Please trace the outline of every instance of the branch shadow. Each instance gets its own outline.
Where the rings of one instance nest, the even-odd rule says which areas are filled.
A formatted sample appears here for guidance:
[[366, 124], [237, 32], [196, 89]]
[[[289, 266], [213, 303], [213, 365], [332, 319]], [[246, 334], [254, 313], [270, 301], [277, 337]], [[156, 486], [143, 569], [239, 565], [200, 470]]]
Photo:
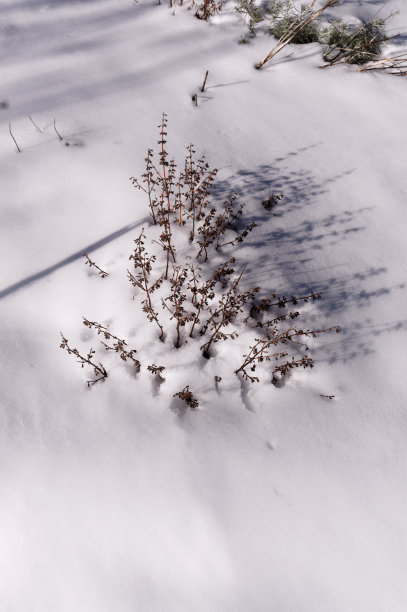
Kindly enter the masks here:
[[[377, 324], [369, 318], [363, 319], [363, 312], [369, 317], [376, 303], [384, 298], [392, 299], [395, 293], [406, 289], [406, 283], [389, 282], [387, 267], [361, 265], [359, 270], [353, 262], [349, 271], [349, 263], [330, 263], [330, 252], [333, 247], [340, 248], [346, 252], [346, 244], [351, 245], [370, 225], [369, 218], [374, 208], [370, 206], [328, 214], [312, 219], [305, 218], [307, 208], [331, 189], [331, 186], [355, 170], [351, 170], [319, 180], [311, 170], [292, 171], [285, 167], [287, 161], [313, 147], [307, 147], [278, 158], [271, 164], [259, 166], [255, 171], [241, 170], [228, 179], [219, 182], [216, 187], [217, 196], [223, 198], [232, 191], [237, 193], [243, 200], [248, 199], [248, 213], [244, 223], [255, 221], [259, 227], [246, 240], [248, 259], [245, 274], [247, 284], [264, 288], [264, 293], [273, 292], [279, 295], [298, 296], [321, 293], [322, 299], [314, 304], [313, 310], [305, 313], [306, 326], [321, 327], [321, 321], [328, 322], [322, 326], [341, 325], [343, 331], [340, 335], [322, 342], [323, 350], [314, 352], [316, 360], [344, 362], [374, 352], [374, 338], [384, 333], [407, 330], [407, 320]], [[283, 192], [286, 197], [276, 207], [275, 212], [266, 212], [261, 205], [261, 193], [265, 197], [271, 193]], [[355, 321], [345, 327], [341, 320], [349, 319], [356, 312]], [[274, 229], [277, 216], [279, 228]], [[294, 218], [293, 226], [287, 225]], [[283, 219], [288, 221], [286, 228]]]
[[[213, 197], [224, 201], [233, 191], [241, 200], [247, 201], [251, 209], [252, 220], [258, 223], [267, 224], [271, 216], [258, 205], [272, 193], [284, 193], [283, 202], [273, 210], [273, 217], [281, 216], [314, 204], [317, 198], [327, 193], [332, 184], [353, 173], [356, 169], [350, 169], [338, 174], [331, 175], [322, 182], [318, 180], [313, 172], [309, 169], [290, 169], [292, 159], [319, 146], [322, 142], [317, 142], [308, 146], [297, 149], [275, 158], [272, 162], [260, 165], [253, 170], [243, 169], [238, 171], [234, 175], [223, 180], [217, 180], [212, 190]], [[256, 211], [252, 211], [254, 199], [255, 194]]]
[[[3, 82], [4, 98], [8, 102], [6, 121], [14, 121], [22, 116], [47, 112], [51, 109], [68, 107], [75, 100], [109, 99], [118, 96], [123, 92], [137, 90], [138, 94], [152, 83], [163, 79], [164, 72], [169, 78], [180, 73], [179, 66], [183, 66], [181, 50], [177, 55], [164, 56], [155, 53], [158, 43], [164, 47], [170, 46], [173, 41], [171, 32], [164, 38], [157, 39], [158, 34], [154, 32], [143, 43], [143, 51], [148, 63], [137, 54], [135, 61], [130, 67], [123, 56], [122, 39], [116, 34], [121, 27], [126, 33], [134, 22], [149, 18], [150, 13], [161, 10], [152, 4], [129, 4], [84, 14], [72, 11], [61, 19], [56, 9], [71, 4], [70, 0], [57, 0], [53, 3], [40, 0], [26, 0], [0, 7], [0, 18], [5, 24], [0, 30], [0, 43], [17, 51], [8, 55], [7, 62], [14, 75]], [[30, 28], [22, 24], [15, 25], [14, 12], [24, 8], [28, 12], [40, 12], [43, 7], [50, 10], [44, 11], [44, 20], [38, 19]], [[35, 70], [40, 59], [54, 57], [57, 63], [45, 67], [41, 73]], [[64, 66], [65, 58], [69, 57], [81, 53], [81, 71], [71, 60]], [[103, 68], [108, 56], [111, 70], [95, 70], [95, 62], [102, 63]], [[83, 5], [100, 3], [103, 9], [103, 0], [83, 0]], [[185, 41], [193, 40], [195, 34], [193, 30], [185, 33]], [[200, 48], [192, 48], [191, 57], [200, 57]], [[25, 95], [20, 99], [15, 96], [15, 91], [23, 90]], [[26, 72], [26, 66], [32, 62], [32, 70]], [[75, 33], [69, 39], [67, 32]], [[63, 67], [57, 64], [60, 57]], [[223, 44], [219, 41], [219, 52]]]
[[148, 217], [146, 217], [141, 220], [125, 226], [95, 242], [85, 246], [80, 250], [58, 262], [7, 287], [0, 291], [0, 300], [35, 282], [42, 279], [47, 276], [83, 257], [84, 252], [90, 253], [102, 247], [132, 230], [147, 222]]
[[227, 83], [216, 84], [207, 86], [205, 87], [205, 91], [208, 90], [212, 89], [217, 88], [227, 87], [240, 84], [248, 83], [250, 81], [246, 80], [238, 80], [240, 81], [235, 81]]
[[325, 341], [322, 347], [313, 351], [315, 359], [315, 361], [328, 363], [332, 365], [338, 363], [345, 363], [358, 357], [371, 355], [375, 353], [374, 344], [374, 339], [384, 334], [404, 332], [407, 332], [407, 319], [403, 319], [396, 321], [391, 321], [375, 325], [369, 317], [363, 322], [356, 322], [342, 329], [341, 333], [330, 340]]

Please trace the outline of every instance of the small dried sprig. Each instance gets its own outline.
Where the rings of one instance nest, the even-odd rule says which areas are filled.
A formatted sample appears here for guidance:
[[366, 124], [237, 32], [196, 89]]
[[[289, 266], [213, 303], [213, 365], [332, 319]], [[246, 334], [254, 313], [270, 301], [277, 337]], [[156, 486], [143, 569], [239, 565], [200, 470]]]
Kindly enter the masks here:
[[223, 330], [236, 320], [239, 314], [243, 312], [243, 307], [248, 301], [253, 300], [255, 295], [260, 289], [259, 287], [241, 292], [238, 291], [238, 286], [243, 273], [243, 270], [239, 277], [232, 283], [230, 287], [219, 299], [218, 306], [211, 311], [211, 315], [199, 331], [200, 335], [204, 335], [209, 331], [209, 339], [200, 347], [204, 357], [209, 357], [211, 344], [220, 340], [233, 339], [238, 336], [237, 330], [227, 333]]
[[138, 288], [144, 292], [146, 297], [142, 302], [142, 308], [150, 322], [155, 322], [160, 330], [160, 339], [162, 340], [164, 336], [164, 330], [159, 320], [158, 314], [152, 304], [151, 296], [161, 285], [164, 279], [163, 275], [158, 278], [155, 282], [150, 283], [150, 277], [153, 265], [156, 260], [156, 256], [150, 256], [145, 249], [145, 239], [144, 228], [142, 228], [139, 236], [134, 240], [135, 246], [134, 252], [128, 259], [133, 261], [136, 272], [135, 276], [128, 270], [127, 272], [129, 280], [134, 287]]
[[328, 395], [320, 394], [320, 397], [327, 399], [332, 400], [335, 398], [335, 395]]
[[105, 278], [110, 275], [109, 274], [109, 273], [103, 270], [98, 266], [97, 266], [95, 262], [90, 259], [87, 253], [84, 253], [83, 256], [86, 259], [85, 264], [92, 268], [92, 267], [96, 269], [98, 274], [101, 278]]
[[236, 232], [238, 231], [241, 219], [244, 212], [245, 205], [241, 204], [237, 210], [234, 209], [234, 203], [236, 198], [236, 194], [232, 194], [232, 195], [225, 204], [224, 212], [216, 218], [216, 225], [218, 226], [219, 230], [216, 243], [216, 250], [230, 244], [233, 246], [243, 241], [246, 236], [256, 227], [256, 223], [252, 222], [243, 227], [242, 231], [233, 239], [229, 241], [221, 243], [221, 237], [225, 234], [226, 230], [230, 229]]
[[196, 276], [196, 270], [200, 270], [197, 268], [191, 267], [192, 273], [192, 278], [189, 282], [188, 287], [192, 294], [192, 302], [196, 309], [194, 313], [193, 321], [189, 335], [192, 339], [195, 327], [195, 326], [200, 324], [200, 316], [202, 311], [206, 310], [210, 310], [210, 304], [215, 297], [215, 292], [214, 290], [216, 283], [220, 282], [222, 284], [222, 288], [226, 288], [229, 280], [229, 276], [235, 271], [228, 266], [236, 261], [233, 257], [229, 259], [216, 269], [214, 273], [210, 279], [201, 283], [199, 282], [200, 276]]
[[285, 375], [290, 371], [295, 368], [302, 367], [305, 369], [309, 367], [309, 368], [313, 368], [313, 362], [312, 358], [308, 357], [304, 357], [297, 359], [294, 357], [290, 357], [292, 358], [279, 365], [274, 368], [273, 373], [274, 374], [278, 372], [283, 375]]
[[127, 342], [123, 339], [118, 338], [116, 335], [112, 334], [110, 330], [104, 326], [95, 321], [93, 322], [88, 320], [83, 316], [83, 324], [90, 329], [95, 329], [98, 335], [102, 335], [107, 340], [113, 340], [113, 346], [110, 345], [103, 341], [102, 342], [106, 350], [110, 350], [119, 354], [120, 358], [124, 361], [130, 360], [136, 368], [140, 368], [140, 361], [135, 357], [136, 349], [128, 350], [127, 347]]
[[[281, 309], [290, 304], [294, 306], [301, 302], [306, 303], [313, 301], [317, 301], [321, 299], [321, 294], [319, 293], [312, 292], [304, 296], [295, 297], [297, 296], [288, 297], [284, 296], [278, 296], [273, 293], [266, 297], [259, 300], [253, 300], [248, 317], [244, 320], [247, 322], [249, 318], [257, 318], [262, 313], [267, 312], [275, 308]], [[281, 321], [288, 316], [294, 318], [300, 313], [287, 313], [286, 315], [282, 315]]]
[[187, 148], [187, 154], [184, 164], [184, 172], [180, 176], [183, 181], [185, 190], [184, 193], [184, 213], [192, 222], [192, 227], [190, 233], [190, 241], [194, 240], [196, 222], [203, 218], [205, 209], [208, 202], [209, 190], [217, 174], [217, 169], [213, 169], [209, 171], [209, 165], [206, 160], [204, 155], [196, 161], [194, 156], [196, 152], [193, 144], [189, 144]]
[[157, 366], [157, 365], [153, 363], [153, 364], [147, 366], [147, 370], [153, 374], [155, 376], [162, 382], [166, 381], [165, 380], [165, 379], [162, 375], [165, 369], [165, 366]]
[[167, 137], [167, 117], [164, 112], [159, 128], [159, 149], [157, 162], [154, 161], [154, 152], [149, 148], [145, 159], [146, 169], [140, 182], [134, 176], [130, 179], [135, 187], [147, 193], [152, 223], [161, 225], [162, 231], [157, 241], [166, 254], [167, 264], [164, 278], [168, 278], [169, 260], [175, 261], [175, 248], [172, 238], [171, 222], [177, 222], [180, 226], [190, 223], [190, 240], [194, 239], [196, 228], [196, 223], [204, 218], [209, 196], [209, 191], [217, 173], [217, 169], [210, 169], [205, 157], [195, 158], [195, 150], [192, 144], [188, 145], [186, 158], [181, 172], [177, 173], [177, 167], [174, 160], [168, 161], [168, 153], [166, 149]]
[[262, 206], [268, 211], [272, 211], [277, 205], [285, 196], [281, 192], [280, 194], [276, 194], [272, 193], [269, 197], [261, 202]]
[[193, 393], [189, 390], [189, 385], [186, 385], [183, 390], [174, 394], [173, 397], [177, 397], [185, 402], [187, 406], [191, 408], [192, 409], [196, 409], [199, 405], [199, 404], [198, 400], [194, 397]]
[[91, 348], [86, 356], [82, 356], [76, 348], [71, 348], [68, 343], [68, 341], [61, 331], [61, 336], [62, 340], [60, 346], [60, 348], [67, 350], [68, 354], [72, 354], [77, 357], [78, 364], [79, 362], [82, 368], [86, 365], [92, 366], [94, 374], [96, 378], [91, 380], [86, 381], [88, 388], [92, 386], [98, 382], [107, 378], [108, 374], [102, 363], [97, 364], [93, 360], [96, 351]]
[[157, 220], [159, 224], [163, 229], [157, 242], [166, 254], [166, 265], [165, 278], [168, 278], [170, 255], [175, 264], [175, 248], [172, 242], [171, 219], [171, 214], [173, 211], [171, 198], [172, 198], [175, 180], [175, 170], [176, 166], [174, 161], [168, 162], [167, 158], [168, 154], [165, 147], [167, 134], [167, 115], [163, 112], [161, 124], [158, 126], [160, 130], [160, 138], [158, 142], [160, 146], [159, 155], [159, 169], [154, 167], [155, 171], [156, 179], [160, 186], [160, 193], [157, 199]]
[[255, 222], [249, 222], [244, 228], [235, 238], [229, 241], [222, 244], [217, 244], [217, 249], [228, 245], [234, 246], [238, 243], [241, 243], [257, 225]]
[[208, 250], [211, 245], [215, 245], [215, 251], [227, 245], [235, 246], [237, 243], [241, 243], [256, 226], [256, 222], [251, 222], [242, 228], [240, 232], [232, 239], [228, 241], [222, 242], [222, 238], [229, 229], [237, 232], [239, 227], [240, 219], [244, 211], [244, 204], [240, 205], [236, 211], [234, 208], [234, 202], [236, 198], [236, 194], [232, 194], [227, 201], [224, 202], [224, 209], [220, 214], [216, 215], [216, 210], [213, 206], [204, 217], [203, 223], [199, 226], [198, 231], [200, 238], [197, 242], [199, 249], [197, 255], [197, 260], [203, 252], [205, 256], [205, 263], [208, 259]]
[[[182, 290], [184, 284], [188, 275], [188, 269], [180, 266], [173, 266], [173, 274], [171, 280], [171, 286], [170, 295], [164, 299], [162, 301], [163, 308], [167, 309], [171, 315], [171, 319], [175, 319], [176, 323], [176, 335], [175, 347], [180, 349], [181, 343], [181, 328], [194, 319], [194, 314], [186, 310], [185, 303], [187, 300], [187, 295]], [[166, 303], [169, 302], [170, 306]]]
[[135, 247], [133, 253], [129, 256], [129, 260], [133, 262], [136, 272], [135, 276], [128, 271], [128, 278], [133, 285], [146, 293], [147, 298], [151, 303], [151, 290], [149, 277], [150, 277], [156, 258], [155, 254], [151, 256], [146, 252], [145, 245], [146, 237], [144, 231], [143, 227], [139, 235], [134, 241]]
[[[210, 17], [213, 16], [221, 10], [224, 0], [203, 0], [196, 11], [195, 16], [199, 19], [206, 20]], [[195, 0], [192, 0], [191, 7], [195, 4]]]
[[155, 188], [157, 183], [157, 179], [155, 177], [153, 161], [153, 153], [152, 149], [148, 149], [147, 155], [145, 159], [146, 165], [146, 170], [142, 175], [143, 181], [146, 185], [145, 189], [136, 178], [132, 177], [130, 179], [132, 183], [136, 188], [145, 192], [148, 196], [149, 201], [150, 213], [152, 218], [153, 224], [157, 223], [155, 212], [155, 208], [157, 205], [157, 199], [155, 196]]
[[286, 350], [273, 352], [274, 348], [281, 344], [284, 345], [288, 344], [300, 346], [303, 350], [308, 351], [309, 347], [306, 343], [302, 342], [302, 337], [309, 337], [314, 338], [320, 334], [332, 331], [340, 332], [340, 326], [333, 326], [329, 328], [314, 330], [306, 330], [298, 329], [291, 325], [288, 329], [281, 331], [276, 325], [267, 329], [263, 336], [259, 338], [255, 338], [254, 344], [249, 347], [249, 352], [243, 356], [243, 361], [239, 368], [235, 370], [235, 374], [240, 374], [247, 380], [251, 382], [259, 382], [259, 377], [248, 373], [248, 368], [254, 373], [258, 365], [264, 362], [277, 361], [284, 359], [283, 363], [278, 363], [273, 370], [273, 374], [278, 372], [285, 375], [289, 370], [299, 367], [313, 367], [313, 363], [311, 358], [307, 356], [297, 359], [293, 356], [289, 357]]

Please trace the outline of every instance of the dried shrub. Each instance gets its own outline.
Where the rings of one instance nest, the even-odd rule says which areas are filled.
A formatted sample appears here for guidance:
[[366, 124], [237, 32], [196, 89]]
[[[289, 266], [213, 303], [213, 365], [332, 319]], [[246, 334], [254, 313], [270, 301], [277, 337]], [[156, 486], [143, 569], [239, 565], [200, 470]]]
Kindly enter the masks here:
[[[161, 352], [165, 361], [165, 350], [180, 349], [189, 341], [206, 360], [212, 357], [214, 344], [232, 341], [241, 335], [252, 340], [238, 367], [234, 371], [238, 377], [259, 383], [258, 368], [262, 366], [271, 383], [275, 374], [282, 375], [298, 367], [308, 368], [313, 366], [306, 340], [332, 330], [340, 331], [337, 327], [306, 329], [295, 324], [301, 312], [290, 308], [321, 299], [320, 294], [315, 292], [299, 297], [270, 294], [265, 296], [262, 288], [244, 286], [245, 262], [239, 262], [239, 247], [256, 227], [254, 221], [245, 217], [245, 206], [237, 203], [234, 193], [220, 205], [212, 200], [210, 190], [217, 173], [216, 167], [211, 169], [204, 156], [197, 156], [193, 144], [188, 145], [184, 161], [179, 168], [167, 151], [167, 118], [164, 113], [159, 128], [158, 153], [149, 148], [145, 159], [146, 167], [141, 180], [131, 178], [133, 185], [146, 194], [152, 225], [142, 229], [134, 241], [134, 249], [129, 258], [134, 267], [126, 273], [134, 291], [133, 298], [156, 329], [156, 339], [164, 343]], [[106, 351], [118, 353], [123, 361], [129, 361], [139, 370], [143, 366], [125, 340], [115, 335], [103, 324], [83, 318], [83, 324], [103, 338], [102, 345]], [[79, 359], [82, 366], [86, 363], [94, 368], [95, 380], [87, 382], [89, 386], [108, 376], [106, 369], [93, 360], [94, 350], [83, 358], [76, 349], [70, 349], [64, 337], [62, 346]], [[187, 386], [175, 395], [192, 408], [197, 408], [198, 402]], [[272, 210], [284, 194], [272, 194], [261, 203], [266, 210]], [[164, 367], [153, 364], [145, 366], [162, 383]], [[216, 386], [221, 377], [215, 377]]]

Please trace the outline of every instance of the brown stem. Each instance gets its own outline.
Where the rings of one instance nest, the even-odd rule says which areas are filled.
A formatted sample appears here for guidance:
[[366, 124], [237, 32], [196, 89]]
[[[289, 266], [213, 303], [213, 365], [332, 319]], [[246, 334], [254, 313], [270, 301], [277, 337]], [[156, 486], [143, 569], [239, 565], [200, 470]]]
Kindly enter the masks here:
[[11, 130], [11, 123], [9, 123], [9, 132], [17, 148], [17, 150], [20, 154], [21, 150], [20, 147], [19, 147], [15, 138]]
[[64, 140], [63, 139], [59, 132], [58, 131], [56, 127], [56, 122], [55, 117], [53, 123], [54, 129], [60, 141]]
[[205, 75], [203, 83], [201, 88], [201, 92], [204, 92], [207, 79], [209, 72], [208, 70], [207, 70]]
[[196, 314], [194, 318], [193, 324], [191, 328], [191, 330], [189, 336], [191, 339], [193, 336], [193, 332], [196, 324], [199, 319], [199, 317], [201, 310], [202, 306], [201, 303], [198, 307], [197, 313]]
[[215, 330], [207, 343], [202, 347], [204, 353], [208, 354], [209, 352], [210, 347], [216, 335], [224, 324], [223, 317], [221, 321], [219, 324], [215, 329]]
[[29, 118], [32, 123], [35, 127], [39, 133], [43, 133], [43, 132], [34, 121], [30, 115], [29, 114]]

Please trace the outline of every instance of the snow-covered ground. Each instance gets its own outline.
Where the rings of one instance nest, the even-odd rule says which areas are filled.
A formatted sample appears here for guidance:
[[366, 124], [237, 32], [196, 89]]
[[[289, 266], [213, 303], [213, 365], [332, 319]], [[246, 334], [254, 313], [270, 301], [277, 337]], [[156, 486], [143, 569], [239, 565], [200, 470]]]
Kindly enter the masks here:
[[[271, 48], [273, 40], [261, 34], [247, 45], [237, 44], [247, 27], [229, 4], [209, 23], [197, 20], [185, 6], [174, 9], [146, 0], [2, 0], [0, 7], [2, 78], [0, 93], [0, 233], [1, 407], [0, 437], [0, 609], [5, 612], [253, 612], [404, 612], [407, 608], [407, 528], [406, 307], [406, 83], [405, 78], [378, 73], [358, 74], [347, 65], [320, 70], [320, 45], [290, 46], [259, 72], [253, 67]], [[59, 347], [61, 331], [84, 352], [98, 341], [81, 325], [81, 316], [104, 323], [141, 350], [151, 331], [133, 300], [126, 274], [135, 236], [148, 224], [145, 197], [128, 182], [143, 171], [147, 147], [155, 147], [162, 111], [169, 119], [168, 150], [181, 161], [189, 141], [219, 170], [215, 193], [219, 199], [235, 190], [258, 225], [241, 251], [247, 263], [247, 283], [290, 295], [321, 290], [324, 299], [304, 309], [310, 326], [340, 325], [343, 333], [319, 337], [314, 349], [315, 369], [296, 371], [282, 389], [266, 383], [243, 388], [218, 357], [205, 362], [189, 350], [174, 350], [167, 380], [158, 390], [145, 368], [135, 377], [114, 355], [109, 359], [110, 378], [87, 389], [85, 371]], [[407, 8], [402, 0], [385, 2], [384, 14], [400, 9], [388, 27], [405, 35], [392, 43], [397, 53], [406, 48]], [[331, 14], [364, 18], [375, 13], [380, 2], [343, 0]], [[198, 410], [180, 413], [172, 409], [172, 395], [188, 383], [201, 403]], [[275, 216], [266, 216], [260, 202], [273, 191], [286, 194]], [[103, 280], [86, 267], [82, 255], [86, 251], [110, 276]], [[222, 369], [222, 381], [217, 390], [207, 382]], [[150, 343], [148, 350], [159, 359], [164, 348]], [[198, 92], [207, 69], [209, 74], [206, 92]], [[18, 154], [9, 133], [9, 123], [22, 152]], [[198, 93], [198, 108], [190, 99]]]

